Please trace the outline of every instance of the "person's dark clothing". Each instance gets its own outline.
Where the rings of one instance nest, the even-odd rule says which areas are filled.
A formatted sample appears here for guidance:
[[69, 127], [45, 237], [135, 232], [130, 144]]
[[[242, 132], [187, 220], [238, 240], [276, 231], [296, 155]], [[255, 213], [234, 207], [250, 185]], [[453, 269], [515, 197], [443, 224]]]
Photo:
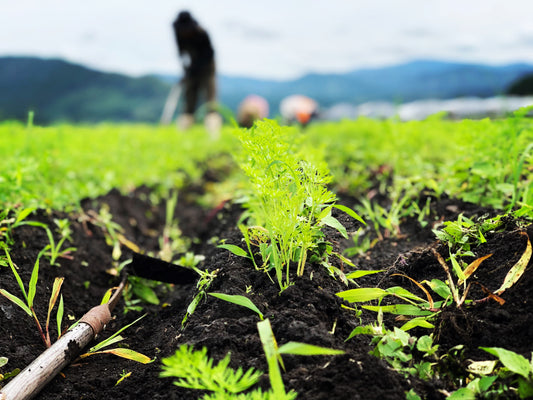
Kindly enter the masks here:
[[185, 98], [185, 113], [193, 114], [198, 103], [201, 92], [206, 92], [207, 102], [212, 105], [216, 99], [215, 64], [214, 51], [208, 34], [188, 12], [184, 11], [179, 14], [173, 25], [175, 37], [179, 52], [179, 54], [183, 61], [184, 72], [183, 87]]

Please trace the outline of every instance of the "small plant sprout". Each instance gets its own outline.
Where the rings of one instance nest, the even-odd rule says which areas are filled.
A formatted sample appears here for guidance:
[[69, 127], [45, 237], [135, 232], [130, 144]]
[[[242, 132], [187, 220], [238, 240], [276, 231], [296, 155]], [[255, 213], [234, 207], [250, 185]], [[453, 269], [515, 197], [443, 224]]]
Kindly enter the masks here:
[[136, 351], [126, 348], [120, 347], [109, 349], [103, 349], [125, 339], [119, 334], [146, 316], [146, 314], [120, 329], [108, 338], [91, 347], [88, 352], [81, 355], [78, 357], [81, 359], [98, 354], [112, 354], [117, 356], [144, 364], [145, 364], [155, 361]]
[[132, 375], [132, 372], [126, 372], [126, 370], [123, 370], [121, 374], [120, 373], [120, 377], [115, 384], [115, 386], [119, 385], [124, 380]]
[[[42, 250], [38, 255], [33, 268], [27, 292], [15, 265], [12, 261], [6, 246], [4, 249], [8, 263], [23, 295], [22, 299], [10, 293], [4, 289], [0, 289], [0, 294], [17, 305], [25, 311], [28, 315], [34, 319], [40, 335], [46, 347], [51, 347], [51, 341], [49, 333], [49, 328], [50, 316], [53, 309], [58, 298], [59, 294], [64, 278], [56, 278], [54, 282], [52, 291], [50, 298], [45, 328], [44, 332], [34, 309], [34, 301], [36, 294], [36, 289], [38, 280], [40, 259], [47, 248]], [[58, 323], [58, 336], [61, 335], [59, 318], [62, 318], [63, 310], [62, 300], [60, 302], [60, 308], [57, 315]]]
[[77, 249], [73, 247], [69, 247], [65, 249], [61, 249], [66, 240], [72, 241], [71, 236], [70, 224], [68, 219], [55, 219], [54, 221], [57, 226], [57, 231], [60, 236], [60, 240], [56, 243], [52, 230], [44, 223], [33, 221], [24, 221], [19, 223], [18, 225], [26, 225], [43, 228], [48, 236], [49, 243], [45, 248], [45, 255], [50, 259], [50, 264], [60, 266], [57, 262], [57, 258], [72, 258], [70, 254]]
[[[163, 366], [159, 377], [164, 377], [179, 378], [173, 382], [177, 386], [191, 389], [204, 390], [217, 393], [228, 394], [236, 394], [245, 391], [258, 382], [262, 372], [251, 368], [244, 372], [242, 368], [234, 370], [229, 367], [230, 357], [229, 353], [215, 365], [212, 359], [207, 356], [207, 350], [205, 347], [200, 350], [194, 351], [192, 347], [187, 345], [181, 345], [175, 353], [175, 354], [162, 360]], [[203, 397], [204, 400], [209, 397]]]
[[284, 369], [282, 354], [300, 355], [304, 356], [327, 355], [337, 355], [344, 354], [345, 351], [333, 349], [297, 342], [289, 342], [279, 347], [273, 333], [269, 318], [257, 323], [260, 338], [267, 361], [269, 372], [269, 377], [273, 394], [275, 399], [280, 399], [295, 398], [297, 394], [293, 391], [286, 393], [281, 374], [280, 366]]
[[[8, 372], [2, 373], [0, 373], [0, 390], [2, 387], [2, 381], [7, 380], [17, 375], [20, 371], [20, 370], [21, 369], [17, 368], [13, 370]], [[0, 370], [8, 363], [8, 359], [9, 358], [1, 356], [3, 357], [0, 357]]]
[[114, 260], [119, 260], [122, 253], [121, 245], [123, 245], [135, 252], [141, 252], [138, 246], [126, 238], [122, 233], [124, 230], [120, 225], [113, 221], [112, 215], [109, 210], [109, 206], [107, 204], [103, 204], [98, 213], [90, 210], [85, 214], [80, 217], [80, 220], [84, 225], [87, 221], [101, 228], [105, 236], [107, 244], [112, 247], [112, 256]]
[[218, 273], [218, 269], [213, 271], [208, 271], [207, 269], [203, 271], [197, 268], [194, 269], [200, 274], [200, 279], [198, 280], [197, 287], [198, 290], [196, 295], [188, 306], [185, 314], [181, 323], [183, 329], [188, 319], [195, 311], [198, 305], [203, 298], [205, 298], [207, 291]]

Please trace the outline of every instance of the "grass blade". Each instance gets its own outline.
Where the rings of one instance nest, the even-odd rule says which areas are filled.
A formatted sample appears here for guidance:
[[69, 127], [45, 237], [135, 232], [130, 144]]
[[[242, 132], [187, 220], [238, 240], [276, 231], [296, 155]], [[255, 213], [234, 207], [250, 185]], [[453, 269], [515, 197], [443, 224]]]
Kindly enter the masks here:
[[255, 312], [259, 315], [260, 319], [263, 320], [264, 316], [263, 314], [256, 306], [251, 300], [244, 296], [240, 295], [232, 295], [221, 293], [207, 293], [212, 296], [228, 302], [242, 306], [247, 308]]
[[358, 302], [365, 302], [373, 300], [380, 299], [390, 293], [382, 289], [378, 288], [357, 288], [340, 292], [336, 294], [338, 296], [351, 303]]
[[63, 297], [61, 294], [60, 298], [57, 312], [56, 316], [58, 339], [61, 337], [62, 333], [62, 323], [64, 312], [64, 306]]
[[274, 398], [285, 398], [286, 394], [278, 362], [279, 358], [280, 359], [277, 345], [271, 326], [269, 319], [267, 319], [257, 323], [260, 338], [267, 361], [269, 372], [269, 377], [272, 389], [274, 394]]
[[250, 258], [250, 257], [246, 251], [239, 247], [235, 245], [229, 244], [224, 244], [216, 246], [219, 248], [225, 249], [240, 257]]
[[336, 204], [332, 206], [344, 212], [353, 218], [365, 225], [366, 225], [366, 222], [354, 211], [350, 208], [343, 205]]
[[38, 280], [39, 268], [40, 262], [40, 258], [42, 254], [42, 250], [37, 257], [36, 261], [35, 261], [30, 280], [28, 290], [28, 297], [27, 301], [30, 308], [30, 310], [33, 306], [33, 303], [36, 292], [36, 288]]
[[335, 355], [344, 354], [345, 352], [341, 350], [334, 349], [313, 345], [304, 343], [296, 342], [289, 342], [279, 347], [278, 352], [282, 354], [301, 355], [307, 356], [324, 355]]
[[13, 295], [4, 289], [0, 289], [0, 294], [4, 296], [24, 310], [28, 315], [32, 317], [33, 315], [29, 307], [19, 298], [14, 295]]
[[21, 278], [17, 271], [15, 266], [11, 259], [10, 255], [7, 248], [4, 248], [8, 263], [13, 273], [22, 292], [25, 300], [28, 302], [28, 296]]

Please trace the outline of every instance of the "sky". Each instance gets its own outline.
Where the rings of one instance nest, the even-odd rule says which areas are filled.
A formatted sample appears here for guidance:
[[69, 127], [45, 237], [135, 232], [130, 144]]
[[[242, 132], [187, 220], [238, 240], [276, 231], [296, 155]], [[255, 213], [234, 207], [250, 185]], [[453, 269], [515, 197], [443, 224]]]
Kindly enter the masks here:
[[151, 73], [182, 74], [171, 25], [180, 10], [188, 10], [209, 33], [216, 52], [217, 69], [220, 74], [279, 80], [293, 79], [308, 73], [341, 73], [357, 69], [392, 65], [416, 59], [432, 59], [471, 62], [499, 65], [517, 62], [533, 63], [533, 0], [229, 0], [90, 0], [0, 0], [0, 56], [22, 55], [64, 59], [100, 70], [136, 76]]

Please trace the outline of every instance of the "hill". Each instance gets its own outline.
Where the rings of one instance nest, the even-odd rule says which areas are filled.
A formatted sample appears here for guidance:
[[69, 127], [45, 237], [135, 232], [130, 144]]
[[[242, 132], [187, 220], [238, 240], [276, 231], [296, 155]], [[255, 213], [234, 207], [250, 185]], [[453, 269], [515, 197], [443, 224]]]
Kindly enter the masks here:
[[[154, 122], [158, 121], [168, 92], [172, 84], [178, 80], [178, 76], [153, 75], [136, 78], [114, 73], [105, 73], [57, 59], [44, 59], [28, 57], [0, 57], [0, 119], [12, 119], [25, 120], [29, 109], [36, 110], [36, 123], [45, 124], [61, 121], [78, 122], [121, 121], [139, 121]], [[253, 93], [264, 96], [271, 104], [272, 115], [276, 114], [281, 99], [290, 94], [299, 93], [315, 98], [323, 108], [327, 108], [339, 103], [359, 104], [370, 101], [406, 102], [421, 99], [448, 99], [467, 96], [486, 97], [504, 94], [513, 83], [533, 71], [533, 66], [526, 64], [514, 64], [503, 66], [496, 66], [420, 60], [399, 65], [373, 69], [356, 70], [343, 74], [309, 74], [295, 80], [285, 81], [264, 80], [221, 75], [218, 79], [220, 101], [234, 112], [239, 103], [246, 95]]]
[[124, 75], [101, 72], [57, 59], [43, 59], [28, 57], [0, 57], [0, 119], [9, 119], [26, 120], [28, 111], [36, 110], [36, 123], [45, 124], [61, 121], [76, 122], [124, 121], [157, 121], [168, 92], [168, 85], [153, 77], [131, 78]]

